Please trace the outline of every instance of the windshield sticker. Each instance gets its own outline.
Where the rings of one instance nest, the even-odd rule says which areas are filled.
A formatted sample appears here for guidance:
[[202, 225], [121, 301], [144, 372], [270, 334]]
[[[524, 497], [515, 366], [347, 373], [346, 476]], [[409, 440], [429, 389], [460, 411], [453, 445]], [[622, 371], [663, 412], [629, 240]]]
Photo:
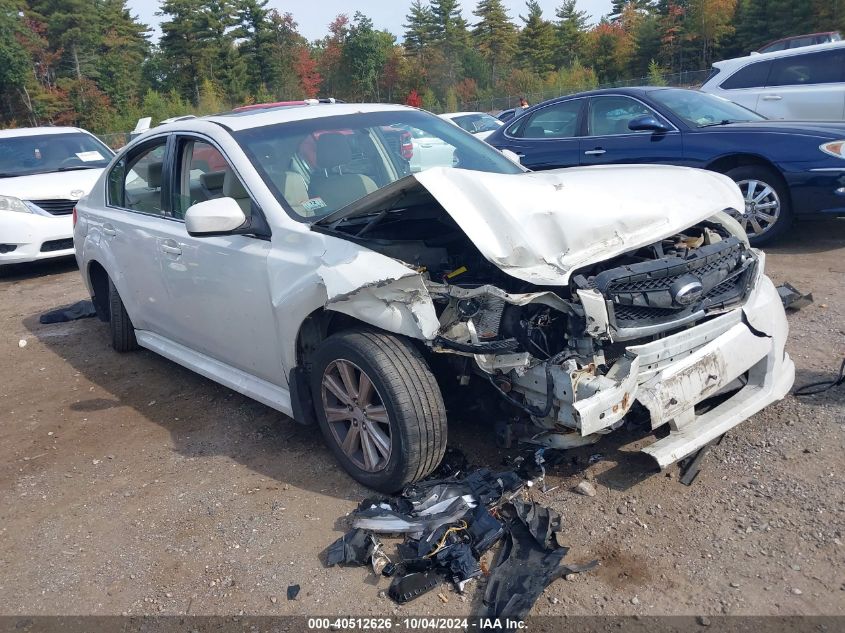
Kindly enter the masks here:
[[304, 210], [312, 212], [323, 208], [328, 205], [319, 197], [314, 197], [316, 198], [311, 198], [303, 202], [302, 206]]
[[77, 158], [82, 161], [85, 162], [99, 161], [104, 160], [104, 158], [99, 151], [87, 151], [76, 153]]

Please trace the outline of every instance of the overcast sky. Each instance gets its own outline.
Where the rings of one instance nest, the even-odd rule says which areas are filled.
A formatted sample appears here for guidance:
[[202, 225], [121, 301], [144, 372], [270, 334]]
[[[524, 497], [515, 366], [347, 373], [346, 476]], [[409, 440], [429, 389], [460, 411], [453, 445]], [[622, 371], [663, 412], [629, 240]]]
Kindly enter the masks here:
[[[310, 40], [321, 38], [326, 34], [328, 24], [337, 14], [346, 13], [351, 17], [357, 9], [362, 11], [374, 21], [376, 28], [384, 28], [401, 38], [403, 31], [402, 25], [405, 20], [411, 0], [369, 0], [353, 3], [348, 0], [270, 0], [267, 8], [275, 8], [281, 12], [291, 12], [298, 23], [300, 33]], [[159, 5], [158, 0], [128, 0], [128, 4], [133, 12], [144, 22], [155, 27], [161, 19], [155, 15]], [[593, 16], [593, 21], [598, 21], [599, 17], [609, 12], [612, 0], [578, 0], [578, 7]], [[504, 0], [512, 19], [517, 22], [519, 13], [526, 14], [524, 0]], [[539, 0], [547, 19], [554, 19], [554, 8], [561, 4], [563, 0]], [[462, 0], [461, 4], [467, 20], [472, 23], [477, 19], [471, 13], [478, 0]], [[156, 31], [154, 39], [160, 34]]]

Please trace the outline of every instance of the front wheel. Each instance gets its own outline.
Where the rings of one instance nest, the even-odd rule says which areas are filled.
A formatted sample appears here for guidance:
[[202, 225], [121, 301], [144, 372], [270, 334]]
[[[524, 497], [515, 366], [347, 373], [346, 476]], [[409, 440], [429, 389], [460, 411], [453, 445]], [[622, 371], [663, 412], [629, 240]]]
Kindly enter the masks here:
[[421, 354], [407, 341], [399, 337], [372, 331], [354, 330], [333, 335], [325, 340], [315, 353], [311, 371], [311, 387], [319, 424], [326, 441], [338, 461], [351, 476], [364, 485], [384, 493], [393, 493], [431, 473], [443, 458], [447, 438], [445, 406], [437, 383]]
[[733, 214], [745, 230], [752, 245], [759, 246], [768, 243], [783, 234], [792, 223], [792, 214], [788, 191], [780, 176], [770, 168], [754, 165], [736, 167], [725, 174], [733, 179], [739, 187], [745, 202], [744, 214]]

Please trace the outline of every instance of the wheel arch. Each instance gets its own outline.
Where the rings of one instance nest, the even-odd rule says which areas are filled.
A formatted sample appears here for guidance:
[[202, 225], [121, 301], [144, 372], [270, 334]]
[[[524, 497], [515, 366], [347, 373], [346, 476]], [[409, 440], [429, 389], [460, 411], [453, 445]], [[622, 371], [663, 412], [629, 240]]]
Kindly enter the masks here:
[[92, 294], [92, 299], [96, 312], [97, 316], [101, 321], [106, 322], [110, 320], [109, 297], [109, 276], [102, 264], [95, 260], [91, 260], [87, 266], [87, 278]]
[[763, 167], [772, 171], [780, 180], [788, 197], [788, 203], [792, 205], [792, 199], [791, 192], [781, 171], [773, 162], [760, 155], [747, 153], [736, 153], [719, 157], [713, 160], [705, 166], [706, 169], [724, 174], [735, 168], [745, 166], [756, 166]]

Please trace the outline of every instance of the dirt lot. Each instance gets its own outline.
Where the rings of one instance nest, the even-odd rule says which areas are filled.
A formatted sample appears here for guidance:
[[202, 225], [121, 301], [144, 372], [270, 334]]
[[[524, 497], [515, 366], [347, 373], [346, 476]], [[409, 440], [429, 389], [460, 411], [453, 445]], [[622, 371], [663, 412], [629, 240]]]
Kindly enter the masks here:
[[[39, 325], [38, 314], [86, 297], [81, 277], [71, 262], [15, 268], [0, 279], [0, 568], [0, 614], [188, 614], [471, 614], [478, 589], [470, 585], [467, 600], [448, 592], [446, 605], [432, 593], [401, 609], [378, 593], [388, 585], [363, 569], [325, 569], [317, 556], [344, 528], [343, 517], [368, 493], [339, 470], [315, 431], [148, 352], [118, 355], [108, 347], [107, 326], [93, 319], [55, 325]], [[691, 488], [679, 484], [676, 472], [649, 474], [633, 451], [643, 440], [619, 434], [557, 468], [549, 477], [550, 492], [536, 497], [563, 513], [571, 561], [601, 560], [597, 571], [552, 584], [535, 606], [533, 614], [845, 614], [845, 441], [845, 388], [799, 400], [791, 396], [739, 427], [708, 455], [704, 470]], [[768, 253], [767, 269], [777, 284], [785, 280], [815, 295], [816, 304], [790, 315], [792, 333], [788, 348], [798, 367], [797, 385], [830, 376], [842, 359], [845, 343], [845, 220], [806, 224]], [[449, 443], [464, 450], [476, 464], [498, 466], [505, 454], [488, 443], [484, 420], [453, 421]], [[584, 476], [593, 480], [599, 494], [591, 499], [571, 491]], [[296, 583], [303, 587], [296, 601], [286, 600], [286, 586]], [[581, 472], [594, 451], [606, 457]]]

